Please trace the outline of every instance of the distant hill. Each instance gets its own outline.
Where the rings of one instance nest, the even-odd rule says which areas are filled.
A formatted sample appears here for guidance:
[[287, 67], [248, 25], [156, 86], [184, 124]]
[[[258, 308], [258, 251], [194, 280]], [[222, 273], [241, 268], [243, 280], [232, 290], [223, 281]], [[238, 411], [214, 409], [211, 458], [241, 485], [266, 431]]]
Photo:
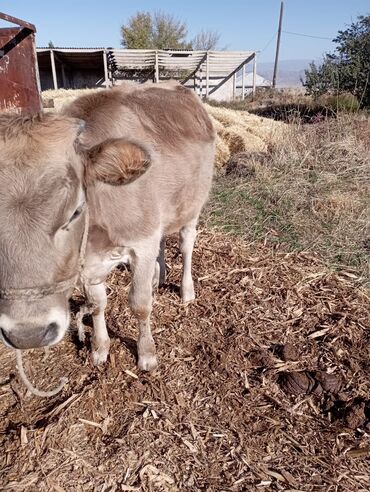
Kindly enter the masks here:
[[[302, 59], [298, 60], [283, 60], [279, 62], [277, 82], [277, 87], [293, 87], [302, 86], [301, 79], [304, 79], [305, 71], [313, 60], [309, 59]], [[260, 75], [269, 80], [272, 80], [274, 63], [273, 62], [257, 63], [257, 70]]]

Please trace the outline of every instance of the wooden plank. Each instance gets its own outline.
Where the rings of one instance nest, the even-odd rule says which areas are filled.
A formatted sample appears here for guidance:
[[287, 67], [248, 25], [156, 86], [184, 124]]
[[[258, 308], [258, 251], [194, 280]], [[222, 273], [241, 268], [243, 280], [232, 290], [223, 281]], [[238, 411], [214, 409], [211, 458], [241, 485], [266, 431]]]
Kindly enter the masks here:
[[155, 54], [155, 83], [158, 83], [159, 81], [159, 73], [158, 56], [158, 51], [156, 51]]
[[65, 69], [66, 67], [70, 69], [70, 65], [62, 60], [61, 59], [57, 54], [57, 53], [53, 51], [54, 59], [54, 61], [56, 61], [60, 64], [61, 68], [62, 84], [62, 88], [67, 88], [67, 80], [65, 72]]
[[180, 83], [184, 85], [189, 80], [193, 77], [194, 77], [194, 84], [196, 87], [196, 81], [195, 83], [196, 77], [196, 75], [201, 66], [204, 62], [206, 58], [206, 54], [200, 61], [198, 65], [193, 72], [188, 75], [188, 76]]
[[242, 68], [242, 100], [246, 99], [245, 98], [245, 78], [246, 64], [244, 64]]
[[239, 65], [227, 76], [216, 86], [212, 89], [210, 90], [209, 94], [211, 94], [215, 92], [217, 90], [224, 84], [238, 71], [242, 68], [243, 64], [247, 63], [252, 59], [253, 55], [255, 56], [255, 54], [254, 54], [252, 55], [246, 59]]
[[257, 57], [256, 53], [253, 60], [253, 87], [252, 91], [253, 97], [254, 98], [256, 91], [256, 72], [257, 60], [256, 55]]
[[209, 93], [209, 55], [207, 51], [206, 58], [206, 96], [208, 99]]
[[51, 48], [50, 52], [50, 56], [52, 71], [53, 81], [54, 89], [58, 89], [57, 75], [56, 70], [54, 54], [54, 52]]
[[203, 97], [203, 76], [202, 67], [200, 67], [199, 76], [199, 82], [200, 88], [199, 93], [200, 97]]
[[104, 74], [105, 82], [105, 86], [107, 89], [110, 85], [110, 82], [108, 74], [108, 64], [107, 57], [107, 53], [106, 49], [103, 53]]
[[67, 78], [66, 80], [65, 67], [63, 63], [61, 65], [62, 81], [62, 86], [63, 88], [67, 88], [66, 86], [67, 84], [66, 82]]

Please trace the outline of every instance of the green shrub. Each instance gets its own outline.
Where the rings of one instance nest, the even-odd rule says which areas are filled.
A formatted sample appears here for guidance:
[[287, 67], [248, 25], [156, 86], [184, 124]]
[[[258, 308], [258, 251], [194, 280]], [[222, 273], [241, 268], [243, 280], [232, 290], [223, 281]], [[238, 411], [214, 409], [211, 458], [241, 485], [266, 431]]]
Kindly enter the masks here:
[[[305, 71], [305, 80], [304, 85], [307, 89], [307, 93], [315, 97], [318, 97], [323, 94], [336, 94], [349, 93], [355, 95], [361, 107], [370, 107], [370, 15], [358, 17], [357, 21], [352, 23], [345, 31], [339, 31], [337, 36], [333, 41], [338, 44], [334, 53], [325, 55], [323, 63], [319, 66], [311, 62], [309, 69]], [[343, 107], [348, 108], [347, 101]], [[350, 108], [354, 107], [351, 101]]]
[[339, 112], [358, 112], [360, 109], [360, 104], [357, 98], [353, 94], [349, 93], [340, 93], [342, 94], [324, 96], [320, 97], [317, 102], [321, 105], [331, 110], [336, 113]]

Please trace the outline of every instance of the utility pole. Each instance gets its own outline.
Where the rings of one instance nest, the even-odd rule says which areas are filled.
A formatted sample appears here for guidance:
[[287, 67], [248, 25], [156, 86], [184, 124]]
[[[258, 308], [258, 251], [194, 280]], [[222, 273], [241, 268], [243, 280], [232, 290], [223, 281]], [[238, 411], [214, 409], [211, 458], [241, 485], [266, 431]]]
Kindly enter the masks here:
[[279, 51], [280, 47], [280, 43], [282, 27], [282, 23], [284, 6], [284, 2], [282, 1], [281, 0], [280, 12], [279, 23], [277, 40], [276, 51], [274, 67], [273, 78], [272, 85], [274, 89], [276, 86], [276, 82], [278, 65]]

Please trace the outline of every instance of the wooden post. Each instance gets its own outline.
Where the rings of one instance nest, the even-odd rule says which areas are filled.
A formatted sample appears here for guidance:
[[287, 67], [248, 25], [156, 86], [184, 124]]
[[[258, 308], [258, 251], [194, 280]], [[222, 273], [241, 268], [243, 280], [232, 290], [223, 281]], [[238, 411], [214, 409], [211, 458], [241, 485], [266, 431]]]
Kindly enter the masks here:
[[253, 61], [253, 86], [252, 90], [253, 98], [255, 97], [256, 89], [256, 74], [257, 58], [256, 60], [257, 54], [255, 54]]
[[206, 59], [206, 98], [208, 98], [209, 94], [209, 53], [207, 50]]
[[242, 100], [246, 99], [245, 98], [245, 68], [246, 70], [245, 63], [242, 68]]
[[50, 53], [50, 58], [51, 62], [52, 72], [53, 79], [54, 89], [58, 89], [57, 75], [56, 70], [54, 54], [54, 52], [51, 48]]
[[234, 73], [233, 78], [233, 100], [235, 100], [236, 96], [236, 73]]
[[155, 54], [155, 83], [158, 83], [159, 81], [159, 74], [158, 57], [158, 52], [156, 49]]
[[63, 88], [67, 88], [66, 85], [67, 87], [66, 78], [65, 71], [65, 67], [63, 63], [61, 63], [62, 82], [62, 84]]
[[107, 89], [110, 85], [110, 83], [108, 74], [108, 70], [107, 53], [105, 49], [103, 52], [104, 76], [105, 80], [105, 86]]
[[281, 1], [280, 14], [279, 20], [278, 35], [277, 40], [276, 51], [274, 67], [272, 85], [274, 89], [276, 87], [276, 83], [278, 67], [278, 62], [280, 46], [281, 33], [282, 29], [283, 12], [284, 8], [284, 3], [285, 2]]

